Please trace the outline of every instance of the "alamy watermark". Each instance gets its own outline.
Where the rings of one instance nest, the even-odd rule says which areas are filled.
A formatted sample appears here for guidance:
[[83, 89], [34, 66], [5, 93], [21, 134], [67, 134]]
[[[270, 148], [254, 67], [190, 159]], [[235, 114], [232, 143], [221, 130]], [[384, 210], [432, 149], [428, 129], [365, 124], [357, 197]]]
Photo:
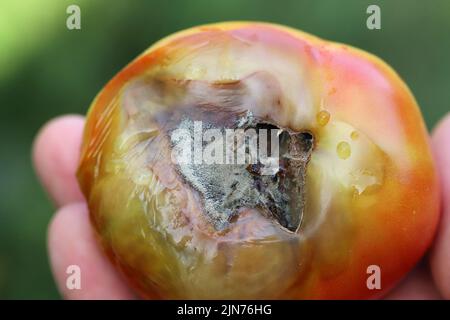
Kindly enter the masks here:
[[66, 288], [70, 290], [80, 290], [81, 288], [81, 268], [77, 265], [69, 265], [66, 269], [66, 274], [68, 274], [67, 278], [66, 279]]
[[366, 281], [366, 285], [369, 290], [381, 290], [381, 268], [377, 265], [369, 265], [366, 271], [369, 276], [368, 277]]
[[369, 30], [377, 30], [381, 29], [381, 10], [379, 6], [377, 5], [369, 5], [366, 10], [366, 13], [369, 14], [369, 15], [366, 21], [366, 25]]
[[279, 166], [280, 149], [279, 144], [279, 136], [283, 130], [279, 129], [251, 128], [244, 129], [210, 128], [205, 128], [202, 121], [194, 121], [191, 128], [178, 128], [171, 133], [171, 140], [173, 144], [171, 159], [175, 164], [206, 164], [227, 165], [262, 164], [260, 175], [272, 175], [274, 171], [278, 170]]
[[67, 29], [72, 30], [80, 30], [81, 28], [81, 10], [79, 6], [77, 5], [72, 5], [74, 4], [67, 6], [66, 13], [70, 15], [66, 18], [66, 25]]

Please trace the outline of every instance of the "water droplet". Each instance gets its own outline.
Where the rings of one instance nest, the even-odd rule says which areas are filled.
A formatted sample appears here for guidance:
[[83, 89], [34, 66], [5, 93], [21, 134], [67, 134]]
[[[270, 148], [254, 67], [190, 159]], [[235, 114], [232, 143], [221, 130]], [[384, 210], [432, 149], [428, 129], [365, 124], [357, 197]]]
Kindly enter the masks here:
[[324, 126], [329, 122], [330, 118], [330, 113], [328, 111], [324, 110], [321, 111], [316, 114], [316, 119], [319, 125], [323, 127]]
[[344, 160], [350, 157], [351, 153], [351, 149], [350, 145], [346, 142], [345, 141], [341, 141], [337, 146], [337, 153], [339, 157], [340, 158]]

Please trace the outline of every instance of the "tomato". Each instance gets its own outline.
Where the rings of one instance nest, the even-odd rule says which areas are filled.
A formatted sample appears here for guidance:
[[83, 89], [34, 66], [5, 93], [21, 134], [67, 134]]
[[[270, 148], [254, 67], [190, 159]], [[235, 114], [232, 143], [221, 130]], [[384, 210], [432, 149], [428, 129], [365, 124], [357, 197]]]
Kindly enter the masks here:
[[[85, 129], [78, 178], [89, 205], [92, 222], [100, 243], [111, 260], [144, 298], [219, 298], [358, 299], [380, 297], [399, 281], [418, 261], [430, 245], [438, 220], [439, 204], [437, 180], [425, 126], [416, 101], [405, 84], [393, 70], [377, 57], [346, 45], [330, 42], [287, 27], [263, 23], [232, 22], [196, 27], [175, 34], [156, 43], [116, 75], [102, 90], [91, 105]], [[245, 145], [247, 136], [242, 136], [243, 129], [251, 129], [258, 134], [275, 130], [280, 153], [274, 168], [260, 162], [236, 163], [203, 162], [209, 144], [226, 140], [225, 130], [237, 131], [237, 144]], [[200, 138], [189, 162], [174, 161], [173, 153], [176, 143], [197, 128]], [[213, 129], [214, 139], [207, 139], [205, 131]], [[214, 149], [214, 160], [220, 159], [221, 149]]]

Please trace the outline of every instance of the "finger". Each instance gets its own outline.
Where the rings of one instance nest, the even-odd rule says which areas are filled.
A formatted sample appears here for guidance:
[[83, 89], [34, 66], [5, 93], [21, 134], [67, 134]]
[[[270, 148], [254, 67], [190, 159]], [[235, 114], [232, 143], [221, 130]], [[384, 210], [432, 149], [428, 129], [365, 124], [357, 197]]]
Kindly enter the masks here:
[[[95, 239], [89, 220], [87, 208], [84, 203], [74, 203], [65, 206], [60, 209], [55, 216], [49, 228], [48, 243], [50, 257], [50, 261], [53, 273], [60, 291], [65, 298], [72, 299], [133, 299], [135, 296], [125, 283], [120, 274], [116, 271], [100, 249]], [[76, 281], [78, 275], [80, 288], [78, 290]]]
[[442, 298], [434, 284], [432, 277], [429, 270], [428, 266], [424, 266], [420, 265], [415, 269], [395, 288], [385, 297], [385, 299], [392, 300], [425, 300], [440, 299]]
[[436, 239], [431, 252], [430, 260], [430, 264], [433, 276], [437, 286], [444, 298], [450, 299], [450, 113], [439, 123], [434, 132], [432, 141], [437, 168], [440, 177], [441, 185], [442, 204], [443, 206], [441, 219]]
[[78, 162], [84, 121], [83, 117], [75, 115], [67, 115], [52, 120], [41, 129], [34, 143], [33, 150], [33, 158], [35, 169], [40, 180], [54, 202], [59, 207], [72, 202], [82, 200], [83, 197], [78, 186], [75, 175]]

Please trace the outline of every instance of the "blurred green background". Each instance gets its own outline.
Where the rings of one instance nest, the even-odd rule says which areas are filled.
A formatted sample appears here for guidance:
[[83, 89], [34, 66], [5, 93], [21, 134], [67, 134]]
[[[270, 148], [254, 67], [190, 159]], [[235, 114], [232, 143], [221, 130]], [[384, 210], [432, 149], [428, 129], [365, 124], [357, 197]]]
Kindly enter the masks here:
[[[2, 146], [0, 160], [0, 298], [59, 298], [47, 261], [46, 246], [46, 227], [54, 210], [33, 173], [30, 154], [33, 138], [40, 127], [50, 118], [67, 113], [85, 113], [93, 97], [113, 75], [156, 40], [178, 30], [199, 24], [228, 20], [261, 20], [289, 25], [328, 39], [350, 44], [376, 54], [392, 65], [408, 84], [418, 100], [430, 129], [450, 108], [450, 0], [421, 1], [402, 0], [390, 1], [313, 1], [264, 1], [252, 0], [156, 1], [50, 0], [46, 1], [24, 0], [0, 0], [0, 140]], [[366, 9], [371, 3], [381, 6], [381, 30], [370, 31], [366, 27]], [[66, 25], [66, 7], [75, 3], [81, 7], [81, 30], [67, 30]]]

